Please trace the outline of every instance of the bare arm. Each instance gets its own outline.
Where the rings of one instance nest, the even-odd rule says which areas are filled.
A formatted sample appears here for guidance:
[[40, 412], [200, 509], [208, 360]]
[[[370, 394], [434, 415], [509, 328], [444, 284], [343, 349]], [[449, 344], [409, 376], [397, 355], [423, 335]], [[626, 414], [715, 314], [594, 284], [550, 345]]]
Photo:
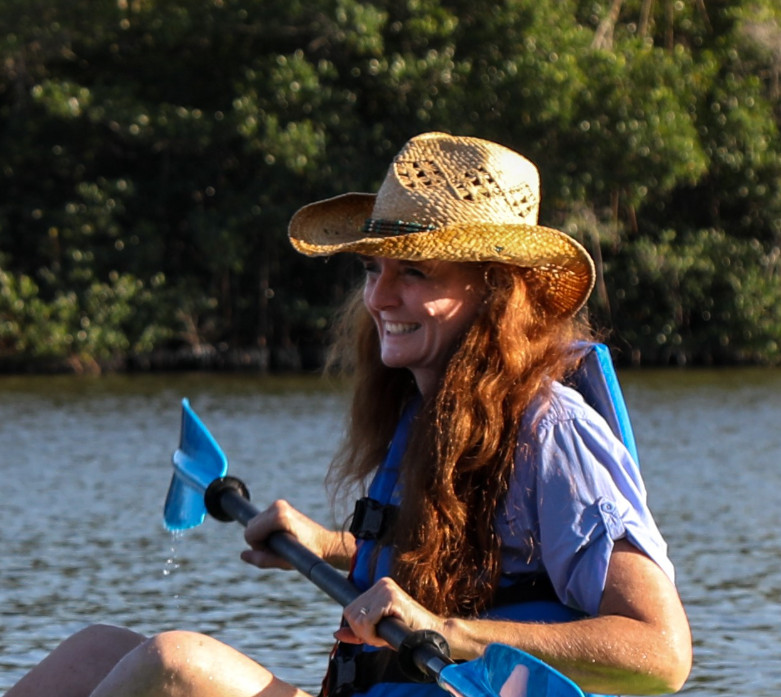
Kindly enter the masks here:
[[286, 562], [269, 551], [265, 546], [264, 542], [271, 533], [277, 531], [286, 531], [293, 535], [307, 548], [337, 568], [348, 570], [355, 548], [355, 539], [349, 532], [330, 530], [320, 525], [300, 512], [283, 499], [274, 503], [250, 521], [245, 530], [245, 539], [252, 549], [241, 552], [242, 560], [262, 568], [292, 568]]
[[[689, 625], [675, 587], [656, 564], [626, 541], [618, 541], [612, 553], [606, 585], [598, 616], [573, 622], [549, 624], [483, 620], [445, 619], [432, 615], [405, 594], [390, 579], [383, 579], [347, 608], [345, 614], [355, 634], [369, 643], [382, 644], [373, 632], [373, 625], [384, 615], [397, 615], [415, 629], [425, 628], [435, 629], [445, 636], [455, 658], [468, 660], [479, 656], [489, 643], [498, 642], [514, 646], [538, 657], [570, 677], [586, 691], [606, 693], [645, 694], [667, 693], [680, 690], [691, 669], [692, 652]], [[368, 614], [360, 614], [359, 608], [369, 608]], [[341, 639], [355, 640], [343, 632]]]

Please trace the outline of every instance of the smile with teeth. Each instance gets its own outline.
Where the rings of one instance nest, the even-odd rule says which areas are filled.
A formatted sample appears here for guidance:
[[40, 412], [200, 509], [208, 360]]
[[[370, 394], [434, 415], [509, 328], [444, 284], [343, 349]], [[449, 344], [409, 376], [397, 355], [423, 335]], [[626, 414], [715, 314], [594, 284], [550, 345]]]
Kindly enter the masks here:
[[396, 335], [407, 334], [413, 332], [420, 327], [419, 323], [389, 322], [385, 321], [384, 326], [385, 334]]

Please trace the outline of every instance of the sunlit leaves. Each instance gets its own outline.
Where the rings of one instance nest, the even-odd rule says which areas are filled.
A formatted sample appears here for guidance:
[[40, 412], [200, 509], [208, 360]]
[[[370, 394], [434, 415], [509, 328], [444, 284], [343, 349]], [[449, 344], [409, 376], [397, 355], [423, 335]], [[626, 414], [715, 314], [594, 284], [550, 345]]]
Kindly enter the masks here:
[[524, 152], [540, 167], [543, 188], [542, 221], [567, 229], [603, 255], [606, 290], [594, 305], [619, 341], [635, 345], [645, 360], [778, 360], [779, 325], [771, 308], [781, 306], [777, 261], [781, 239], [781, 10], [775, 0], [708, 1], [590, 0], [471, 2], [464, 0], [99, 0], [89, 3], [55, 0], [0, 0], [0, 15], [9, 28], [0, 34], [0, 246], [6, 294], [19, 317], [4, 324], [24, 334], [28, 353], [39, 322], [55, 327], [54, 353], [119, 354], [169, 338], [192, 344], [287, 345], [321, 340], [327, 315], [353, 279], [340, 258], [321, 265], [294, 256], [285, 238], [289, 214], [305, 202], [348, 191], [377, 189], [390, 158], [410, 135], [432, 129], [488, 137]]
[[0, 270], [0, 360], [16, 362], [22, 367], [31, 360], [38, 360], [40, 365], [56, 367], [57, 361], [69, 356], [74, 368], [82, 369], [102, 360], [150, 351], [171, 334], [171, 330], [151, 319], [155, 295], [165, 281], [157, 276], [148, 287], [141, 281], [127, 274], [111, 273], [106, 283], [92, 281], [82, 293], [59, 289], [51, 300], [43, 300], [39, 285], [27, 275], [16, 275]]
[[610, 262], [607, 270], [614, 288], [614, 314], [622, 320], [621, 340], [630, 346], [636, 361], [687, 364], [693, 362], [722, 362], [735, 359], [764, 362], [776, 355], [781, 345], [781, 306], [779, 302], [778, 279], [781, 272], [781, 250], [777, 247], [768, 249], [755, 239], [736, 239], [719, 230], [704, 229], [681, 234], [668, 229], [657, 242], [646, 238], [625, 249]]

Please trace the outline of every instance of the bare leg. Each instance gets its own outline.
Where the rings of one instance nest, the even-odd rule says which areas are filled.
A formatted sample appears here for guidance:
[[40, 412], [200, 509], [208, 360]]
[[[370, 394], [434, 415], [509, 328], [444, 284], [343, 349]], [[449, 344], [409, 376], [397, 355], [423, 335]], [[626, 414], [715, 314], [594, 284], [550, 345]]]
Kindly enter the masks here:
[[266, 669], [240, 652], [208, 636], [187, 631], [173, 631], [160, 634], [145, 642], [127, 654], [95, 689], [90, 697], [255, 697], [261, 694], [265, 697], [309, 697], [306, 693], [279, 679]]
[[144, 642], [144, 636], [128, 630], [106, 625], [93, 625], [73, 635], [62, 643], [6, 693], [6, 697], [42, 697], [55, 694], [59, 697], [87, 697], [124, 656]]

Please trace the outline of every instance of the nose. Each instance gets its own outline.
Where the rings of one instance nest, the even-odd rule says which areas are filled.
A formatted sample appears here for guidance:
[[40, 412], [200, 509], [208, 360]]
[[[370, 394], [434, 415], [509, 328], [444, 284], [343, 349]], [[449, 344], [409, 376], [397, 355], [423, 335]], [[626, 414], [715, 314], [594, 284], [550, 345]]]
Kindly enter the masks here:
[[364, 290], [364, 300], [368, 308], [377, 311], [395, 307], [400, 303], [400, 297], [398, 291], [398, 276], [392, 270], [382, 265], [376, 272], [368, 276]]

